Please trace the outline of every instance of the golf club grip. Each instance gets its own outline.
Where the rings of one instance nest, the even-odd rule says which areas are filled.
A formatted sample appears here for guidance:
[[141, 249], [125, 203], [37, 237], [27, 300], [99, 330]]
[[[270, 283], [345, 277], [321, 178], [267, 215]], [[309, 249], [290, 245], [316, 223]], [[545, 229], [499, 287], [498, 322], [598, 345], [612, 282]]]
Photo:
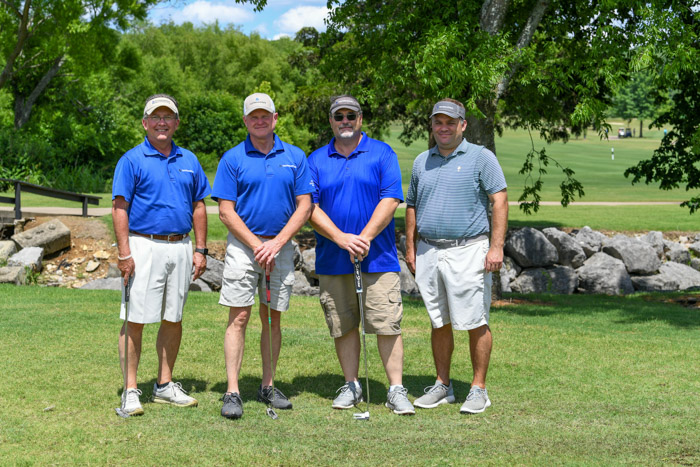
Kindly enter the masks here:
[[363, 291], [363, 287], [361, 273], [361, 268], [359, 259], [356, 256], [354, 263], [354, 273], [355, 285], [356, 293], [362, 293]]
[[266, 296], [267, 304], [269, 305], [271, 299], [270, 286], [270, 277], [269, 275], [270, 274], [266, 275]]
[[125, 287], [125, 302], [128, 303], [130, 299], [130, 290], [133, 279], [133, 276], [130, 276]]

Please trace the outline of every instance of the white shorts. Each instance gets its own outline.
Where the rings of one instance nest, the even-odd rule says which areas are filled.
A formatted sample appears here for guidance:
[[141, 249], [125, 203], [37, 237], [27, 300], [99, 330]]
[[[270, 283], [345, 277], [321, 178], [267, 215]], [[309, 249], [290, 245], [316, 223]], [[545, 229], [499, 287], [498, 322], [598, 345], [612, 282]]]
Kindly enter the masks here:
[[[177, 322], [182, 321], [182, 314], [187, 298], [192, 275], [192, 244], [189, 236], [178, 242], [170, 242], [162, 240], [155, 240], [135, 235], [129, 235], [130, 251], [135, 264], [135, 270], [130, 291], [129, 312], [129, 321], [142, 324], [155, 323], [162, 321]], [[122, 286], [121, 320], [125, 318], [124, 286]]]
[[485, 258], [489, 248], [489, 240], [485, 239], [462, 246], [445, 248], [438, 248], [419, 240], [417, 247], [415, 279], [429, 315], [433, 328], [438, 328], [451, 323], [454, 330], [471, 330], [488, 324], [491, 298], [492, 273], [484, 273]]
[[[265, 276], [264, 271], [255, 260], [254, 252], [229, 232], [219, 304], [230, 307], [245, 307], [252, 306], [255, 302], [256, 289], [262, 303], [266, 302]], [[275, 258], [275, 266], [270, 275], [270, 308], [279, 311], [286, 311], [289, 307], [289, 302], [294, 282], [294, 248], [290, 240], [281, 249]]]

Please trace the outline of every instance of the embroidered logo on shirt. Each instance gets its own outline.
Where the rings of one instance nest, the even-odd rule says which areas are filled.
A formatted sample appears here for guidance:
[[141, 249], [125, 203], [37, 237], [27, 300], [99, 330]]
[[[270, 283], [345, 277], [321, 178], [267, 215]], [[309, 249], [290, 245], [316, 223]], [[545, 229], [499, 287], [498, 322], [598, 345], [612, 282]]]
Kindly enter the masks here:
[[297, 167], [296, 165], [290, 164], [283, 164], [279, 166], [281, 167], [285, 167], [292, 168], [296, 169]]
[[458, 166], [457, 171], [460, 172], [461, 170], [461, 166]]
[[194, 171], [189, 169], [179, 169], [180, 172], [186, 172], [194, 174]]

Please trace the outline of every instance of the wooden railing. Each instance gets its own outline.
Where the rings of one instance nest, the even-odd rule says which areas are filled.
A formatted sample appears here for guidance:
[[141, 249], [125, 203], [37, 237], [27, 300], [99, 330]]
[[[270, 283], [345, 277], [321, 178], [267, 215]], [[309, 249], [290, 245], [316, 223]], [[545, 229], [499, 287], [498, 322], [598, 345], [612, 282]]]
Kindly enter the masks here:
[[0, 196], [0, 202], [5, 203], [14, 204], [15, 219], [21, 219], [21, 192], [33, 193], [39, 195], [62, 199], [72, 201], [82, 202], [82, 216], [87, 218], [88, 210], [88, 204], [99, 205], [99, 201], [101, 197], [55, 189], [41, 186], [18, 180], [0, 178], [0, 181], [10, 183], [14, 186], [15, 197]]

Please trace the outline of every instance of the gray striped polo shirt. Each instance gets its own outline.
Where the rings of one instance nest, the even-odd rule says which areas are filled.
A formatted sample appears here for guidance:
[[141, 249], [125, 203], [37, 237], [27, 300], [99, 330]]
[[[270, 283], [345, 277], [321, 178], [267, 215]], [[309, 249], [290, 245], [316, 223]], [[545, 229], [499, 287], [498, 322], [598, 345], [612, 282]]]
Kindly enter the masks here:
[[472, 144], [463, 139], [462, 143], [448, 157], [443, 157], [436, 146], [420, 154], [414, 161], [409, 189], [406, 199], [407, 206], [415, 206], [418, 233], [423, 237], [431, 239], [453, 239], [477, 236], [490, 230], [487, 212], [488, 206], [488, 195], [496, 193], [507, 187], [503, 172], [494, 153], [482, 146]]

